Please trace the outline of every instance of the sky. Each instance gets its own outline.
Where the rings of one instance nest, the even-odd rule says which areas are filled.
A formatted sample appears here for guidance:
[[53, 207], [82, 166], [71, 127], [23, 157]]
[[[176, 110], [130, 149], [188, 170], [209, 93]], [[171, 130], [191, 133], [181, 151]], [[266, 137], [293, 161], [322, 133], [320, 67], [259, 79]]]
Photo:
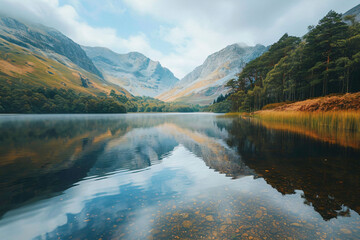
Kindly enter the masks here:
[[285, 33], [292, 35], [301, 36], [305, 34], [309, 25], [314, 25], [331, 10], [343, 13], [359, 4], [358, 0], [199, 0], [0, 0], [0, 12], [9, 16], [34, 21], [55, 28], [81, 45], [106, 47], [118, 53], [127, 53], [133, 51], [140, 52], [153, 60], [158, 61], [164, 66], [168, 68], [179, 78], [183, 77], [197, 66], [202, 64], [208, 55], [220, 50], [230, 44], [241, 43], [252, 46], [258, 44], [269, 45], [275, 42]]

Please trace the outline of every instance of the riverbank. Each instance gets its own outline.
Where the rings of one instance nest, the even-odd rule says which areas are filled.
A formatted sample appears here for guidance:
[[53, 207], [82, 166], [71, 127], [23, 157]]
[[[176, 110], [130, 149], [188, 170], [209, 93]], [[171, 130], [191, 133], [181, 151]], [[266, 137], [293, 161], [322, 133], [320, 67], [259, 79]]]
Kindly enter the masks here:
[[[243, 116], [250, 116], [270, 122], [296, 125], [312, 129], [335, 129], [340, 130], [360, 132], [360, 92], [358, 93], [329, 96], [317, 98], [291, 103], [278, 103], [265, 106], [262, 110], [251, 113], [241, 114]], [[230, 113], [227, 115], [240, 114], [238, 113]]]
[[314, 129], [325, 128], [329, 128], [356, 131], [360, 131], [360, 93], [348, 94], [342, 95], [328, 96], [281, 105], [274, 108], [255, 112], [254, 115], [264, 120], [283, 123], [300, 125]]
[[317, 98], [309, 99], [292, 103], [283, 103], [271, 104], [264, 106], [263, 110], [269, 110], [277, 112], [285, 112], [283, 111], [290, 112], [288, 111], [295, 112], [318, 112], [341, 111], [360, 111], [360, 92], [356, 93], [349, 93], [342, 95], [331, 95]]
[[350, 147], [356, 149], [360, 149], [360, 111], [343, 111], [321, 112], [294, 112], [262, 110], [255, 113], [234, 113], [226, 114], [226, 116], [233, 117], [239, 117], [246, 118], [255, 124], [258, 124], [268, 129], [283, 131], [304, 135], [308, 137], [332, 144], [337, 144], [346, 147]]

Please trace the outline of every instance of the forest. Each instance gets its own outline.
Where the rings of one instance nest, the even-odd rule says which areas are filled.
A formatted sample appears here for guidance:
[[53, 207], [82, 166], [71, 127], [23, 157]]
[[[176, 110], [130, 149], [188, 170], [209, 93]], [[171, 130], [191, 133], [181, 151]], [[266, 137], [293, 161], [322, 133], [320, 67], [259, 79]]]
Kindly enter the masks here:
[[273, 44], [266, 53], [248, 63], [243, 70], [236, 78], [229, 81], [227, 85], [231, 90], [231, 95], [222, 101], [214, 103], [209, 109], [213, 111], [218, 111], [225, 107], [232, 111], [249, 112], [261, 109], [266, 105], [283, 102], [290, 102], [334, 94], [340, 94], [360, 91], [360, 24], [356, 22], [354, 16], [343, 16], [331, 10], [316, 26], [309, 26], [307, 34], [301, 38], [284, 34], [279, 41]]
[[71, 89], [35, 87], [30, 85], [16, 84], [6, 84], [6, 82], [1, 82], [0, 89], [0, 113], [115, 113], [138, 112], [189, 112], [200, 111], [200, 107], [187, 104], [177, 103], [166, 103], [156, 99], [148, 97], [138, 97], [128, 98], [122, 95], [117, 95], [113, 89], [109, 95], [96, 96], [77, 92]]

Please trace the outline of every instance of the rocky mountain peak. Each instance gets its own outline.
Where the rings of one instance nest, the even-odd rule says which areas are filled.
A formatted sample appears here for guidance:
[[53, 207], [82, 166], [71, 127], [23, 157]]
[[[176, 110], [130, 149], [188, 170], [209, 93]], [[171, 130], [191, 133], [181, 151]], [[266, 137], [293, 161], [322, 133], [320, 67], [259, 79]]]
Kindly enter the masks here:
[[181, 101], [200, 104], [208, 104], [210, 103], [221, 94], [226, 94], [228, 90], [225, 86], [226, 82], [237, 75], [247, 63], [263, 54], [268, 48], [259, 44], [255, 46], [248, 46], [241, 43], [235, 43], [224, 48], [219, 51], [212, 54], [207, 57], [203, 64], [197, 67], [178, 82], [173, 89], [158, 96], [159, 99], [165, 101]]
[[178, 81], [178, 80], [169, 69], [162, 66], [158, 61], [154, 61], [148, 58], [144, 55], [138, 52], [132, 52], [124, 54], [119, 54], [107, 49], [99, 47], [89, 47], [83, 46], [83, 48], [95, 64], [102, 72], [106, 80], [122, 86], [135, 95], [141, 95], [154, 97], [162, 92], [167, 90], [174, 86]]

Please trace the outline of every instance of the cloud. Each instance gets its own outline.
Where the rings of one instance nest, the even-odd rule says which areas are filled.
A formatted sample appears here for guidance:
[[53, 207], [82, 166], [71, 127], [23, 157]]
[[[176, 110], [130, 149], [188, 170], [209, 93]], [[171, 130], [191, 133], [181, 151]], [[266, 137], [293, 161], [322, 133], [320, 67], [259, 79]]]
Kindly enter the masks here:
[[195, 66], [202, 63], [208, 55], [223, 48], [227, 45], [237, 42], [243, 42], [249, 45], [254, 45], [258, 43], [269, 45], [278, 40], [283, 34], [287, 32], [294, 35], [301, 36], [305, 33], [308, 25], [316, 24], [320, 18], [324, 16], [329, 10], [333, 9], [340, 12], [343, 12], [356, 5], [358, 1], [350, 0], [345, 2], [336, 0], [320, 0], [316, 1], [310, 0], [293, 1], [283, 0], [262, 1], [256, 0], [225, 0], [221, 1], [209, 0], [199, 0], [195, 1], [191, 0], [123, 0], [129, 7], [140, 14], [151, 16], [161, 21], [174, 25], [175, 27], [162, 32], [163, 39], [173, 45], [173, 52], [166, 54], [161, 60], [173, 70], [178, 76], [183, 76], [187, 72], [191, 71]]
[[[306, 33], [308, 25], [313, 25], [331, 9], [340, 12], [345, 12], [359, 3], [355, 0], [340, 1], [336, 0], [300, 0], [296, 1], [280, 0], [224, 0], [220, 1], [216, 0], [111, 0], [98, 1], [94, 0], [63, 0], [61, 5], [57, 0], [0, 0], [0, 10], [11, 16], [22, 17], [56, 28], [77, 42], [84, 45], [107, 47], [117, 52], [139, 51], [153, 59], [158, 60], [178, 77], [182, 77], [204, 61], [207, 56], [233, 43], [240, 42], [250, 45], [260, 44], [269, 45], [276, 41], [286, 32], [293, 35], [301, 36]], [[128, 21], [136, 22], [143, 16], [161, 23], [147, 34], [132, 28], [132, 33], [128, 37], [119, 36], [116, 28], [92, 26], [87, 20], [105, 17], [109, 14], [120, 16], [124, 12], [130, 13]], [[161, 49], [161, 42], [168, 43], [171, 48]], [[159, 49], [154, 49], [155, 44]]]
[[[71, 1], [73, 5], [66, 4], [61, 6], [58, 0], [34, 0], [30, 1], [18, 0], [0, 0], [0, 12], [9, 16], [41, 23], [48, 26], [53, 27], [65, 34], [79, 44], [90, 46], [99, 46], [106, 47], [118, 52], [122, 52], [137, 51], [156, 58], [160, 58], [162, 55], [159, 51], [152, 49], [146, 35], [142, 33], [132, 35], [127, 38], [123, 38], [117, 35], [116, 29], [107, 27], [95, 27], [91, 26], [83, 20], [76, 10], [80, 3], [77, 1]], [[109, 8], [114, 5], [113, 0], [104, 4], [104, 7]]]

